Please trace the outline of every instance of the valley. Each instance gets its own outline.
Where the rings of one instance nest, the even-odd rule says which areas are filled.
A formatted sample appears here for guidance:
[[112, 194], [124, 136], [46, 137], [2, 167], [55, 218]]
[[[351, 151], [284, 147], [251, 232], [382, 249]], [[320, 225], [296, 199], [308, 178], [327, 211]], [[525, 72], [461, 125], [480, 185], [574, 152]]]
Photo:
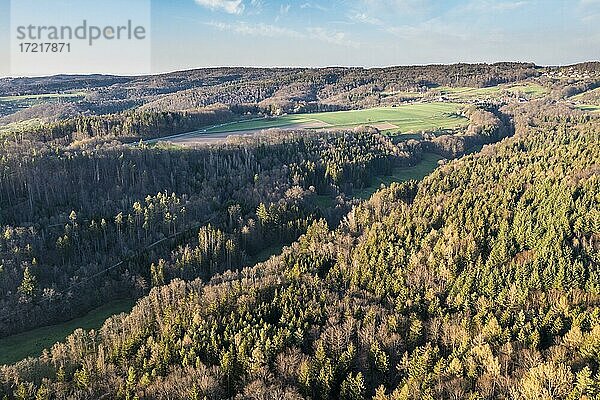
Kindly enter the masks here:
[[[107, 318], [121, 312], [129, 312], [135, 303], [130, 300], [118, 300], [92, 310], [83, 317], [73, 319], [61, 324], [33, 329], [33, 330], [0, 339], [0, 365], [13, 363], [28, 357], [39, 356], [43, 350], [47, 349], [57, 342], [63, 341], [67, 337], [72, 334], [75, 329], [95, 330], [99, 329]], [[433, 154], [425, 154], [422, 160], [413, 167], [394, 168], [391, 175], [379, 176], [375, 177], [371, 186], [355, 193], [355, 197], [361, 199], [367, 199], [379, 189], [395, 183], [422, 179], [436, 168], [441, 157]], [[252, 263], [264, 262], [271, 257], [281, 253], [282, 246], [274, 246], [266, 248], [256, 255]], [[330, 196], [324, 196], [324, 208], [330, 208], [334, 201]]]
[[0, 79], [0, 364], [0, 399], [74, 398], [161, 399], [182, 398], [391, 399], [534, 399], [550, 387], [555, 398], [593, 398], [598, 395], [600, 270], [598, 265], [600, 130], [597, 101], [600, 63], [545, 68], [524, 62], [371, 68], [210, 68], [147, 76], [70, 76]]

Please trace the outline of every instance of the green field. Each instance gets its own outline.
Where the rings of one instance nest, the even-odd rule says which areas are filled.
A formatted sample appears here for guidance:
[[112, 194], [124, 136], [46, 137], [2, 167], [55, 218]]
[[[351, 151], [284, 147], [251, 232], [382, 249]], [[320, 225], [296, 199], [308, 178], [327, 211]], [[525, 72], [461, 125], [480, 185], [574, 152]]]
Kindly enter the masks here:
[[275, 128], [289, 126], [296, 124], [306, 123], [315, 121], [315, 119], [307, 118], [308, 114], [296, 114], [292, 115], [287, 115], [279, 117], [267, 118], [255, 118], [244, 121], [238, 121], [209, 128], [202, 132], [211, 133], [219, 133], [266, 129], [271, 128]]
[[394, 168], [391, 175], [378, 177], [375, 178], [370, 186], [354, 193], [354, 197], [364, 199], [370, 198], [373, 193], [380, 189], [382, 185], [387, 186], [394, 182], [401, 182], [411, 180], [421, 180], [432, 172], [438, 167], [438, 162], [443, 158], [435, 154], [429, 153], [424, 153], [421, 161], [416, 165], [412, 167]]
[[455, 101], [463, 101], [477, 99], [487, 99], [501, 95], [504, 93], [509, 93], [513, 95], [521, 95], [530, 98], [539, 98], [549, 93], [549, 89], [536, 83], [521, 83], [519, 84], [505, 84], [489, 87], [480, 88], [466, 87], [441, 87], [432, 89], [431, 92], [444, 96]]
[[72, 102], [82, 100], [86, 94], [81, 92], [77, 92], [75, 93], [65, 93], [43, 94], [32, 95], [10, 96], [0, 96], [0, 117], [12, 114], [18, 111], [42, 104], [51, 103], [62, 101]]
[[576, 108], [580, 110], [589, 112], [594, 113], [600, 113], [600, 107], [599, 105], [581, 104], [579, 105], [577, 105]]
[[385, 107], [361, 110], [285, 115], [280, 117], [255, 119], [225, 124], [206, 129], [203, 133], [217, 133], [247, 131], [272, 128], [297, 127], [302, 124], [318, 124], [314, 127], [341, 128], [349, 128], [364, 125], [374, 125], [386, 123], [393, 125], [390, 129], [383, 129], [402, 133], [427, 130], [456, 128], [468, 124], [468, 119], [458, 114], [462, 107], [460, 103], [419, 103], [403, 105], [396, 107]]
[[45, 100], [52, 99], [65, 98], [69, 98], [84, 97], [86, 93], [80, 92], [73, 93], [55, 93], [41, 94], [31, 95], [9, 96], [0, 96], [0, 101], [4, 102], [23, 101]]
[[77, 92], [75, 93], [66, 93], [46, 94], [11, 96], [0, 96], [0, 108], [6, 108], [9, 110], [16, 111], [19, 109], [27, 108], [36, 105], [44, 103], [55, 102], [61, 100], [67, 100], [69, 101], [82, 100], [86, 94], [82, 92]]
[[112, 315], [131, 310], [135, 302], [132, 300], [117, 300], [109, 303], [90, 312], [84, 316], [64, 323], [39, 328], [19, 334], [0, 339], [0, 365], [13, 363], [30, 356], [36, 356], [41, 354], [42, 350], [50, 347], [55, 343], [63, 340], [77, 328], [82, 328], [87, 330], [100, 328], [106, 319]]
[[6, 134], [11, 134], [18, 133], [33, 129], [40, 127], [44, 123], [39, 119], [35, 118], [31, 119], [25, 121], [15, 122], [5, 125], [0, 125], [0, 137]]
[[415, 100], [423, 97], [423, 93], [418, 92], [398, 91], [392, 91], [388, 92], [382, 92], [380, 93], [381, 97], [385, 98], [388, 97], [398, 97], [407, 99], [411, 99]]

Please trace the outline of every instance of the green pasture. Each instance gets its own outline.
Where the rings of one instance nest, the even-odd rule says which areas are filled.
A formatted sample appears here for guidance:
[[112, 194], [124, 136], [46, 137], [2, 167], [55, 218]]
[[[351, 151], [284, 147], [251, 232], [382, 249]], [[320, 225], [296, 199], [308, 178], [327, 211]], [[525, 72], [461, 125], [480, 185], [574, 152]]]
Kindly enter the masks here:
[[361, 110], [342, 111], [304, 114], [285, 115], [280, 117], [255, 119], [217, 126], [206, 129], [205, 133], [215, 133], [245, 131], [274, 128], [294, 127], [298, 125], [316, 122], [326, 124], [328, 128], [350, 128], [362, 125], [373, 125], [383, 123], [389, 123], [398, 127], [393, 129], [402, 132], [412, 132], [416, 131], [459, 127], [468, 124], [468, 119], [458, 114], [463, 105], [456, 103], [438, 102], [434, 103], [418, 103], [402, 105], [395, 107], [384, 107]]
[[486, 99], [500, 96], [506, 93], [513, 95], [521, 95], [530, 98], [539, 98], [549, 94], [549, 89], [536, 83], [530, 83], [506, 84], [482, 88], [466, 87], [440, 87], [430, 90], [434, 93], [439, 93], [439, 95], [447, 97], [452, 100], [461, 101], [477, 99]]
[[582, 104], [580, 104], [575, 107], [578, 108], [580, 110], [593, 113], [600, 113], [600, 105]]
[[52, 99], [69, 98], [80, 98], [85, 96], [85, 93], [81, 92], [76, 92], [72, 93], [54, 93], [40, 94], [30, 95], [8, 96], [0, 96], [0, 102], [12, 102], [35, 101], [40, 101]]
[[88, 330], [100, 328], [106, 319], [115, 314], [130, 311], [135, 303], [133, 300], [118, 300], [106, 304], [90, 312], [82, 317], [78, 318], [59, 324], [37, 328], [29, 331], [0, 339], [0, 365], [14, 363], [27, 357], [40, 355], [43, 350], [51, 347], [54, 343], [62, 341], [76, 329], [81, 328]]
[[374, 178], [370, 186], [354, 193], [354, 198], [368, 199], [378, 190], [383, 186], [388, 186], [394, 182], [402, 182], [410, 180], [421, 180], [432, 172], [438, 167], [438, 162], [443, 158], [438, 155], [430, 153], [424, 153], [421, 161], [413, 167], [402, 167], [394, 168], [391, 175], [383, 176], [378, 176]]

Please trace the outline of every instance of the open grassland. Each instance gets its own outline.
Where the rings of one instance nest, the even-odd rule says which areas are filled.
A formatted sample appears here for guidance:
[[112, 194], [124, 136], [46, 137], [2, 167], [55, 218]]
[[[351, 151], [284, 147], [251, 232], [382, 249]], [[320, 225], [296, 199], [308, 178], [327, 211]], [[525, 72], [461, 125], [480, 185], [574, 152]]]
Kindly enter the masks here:
[[497, 87], [500, 92], [505, 91], [517, 95], [522, 95], [529, 98], [539, 98], [544, 96], [550, 93], [550, 89], [546, 87], [536, 83], [520, 83], [522, 84], [499, 85]]
[[509, 94], [513, 96], [519, 95], [530, 99], [543, 97], [549, 93], [549, 89], [536, 83], [520, 83], [518, 84], [505, 84], [494, 86], [481, 88], [465, 87], [440, 87], [432, 89], [431, 92], [436, 93], [451, 100], [458, 101], [465, 101], [477, 99], [485, 100], [486, 99], [497, 98], [505, 94]]
[[0, 96], [0, 108], [19, 109], [25, 108], [44, 103], [60, 101], [73, 101], [82, 100], [86, 94], [82, 92], [76, 92], [74, 93], [65, 93], [43, 94], [32, 95], [10, 96]]
[[250, 131], [264, 129], [286, 127], [294, 126], [315, 121], [311, 118], [307, 117], [307, 114], [296, 114], [294, 115], [287, 115], [279, 117], [267, 118], [255, 118], [244, 121], [240, 121], [218, 125], [218, 126], [208, 128], [200, 132], [213, 133], [222, 133], [233, 132]]
[[289, 115], [273, 118], [263, 118], [226, 124], [206, 129], [204, 133], [216, 133], [249, 131], [272, 128], [307, 128], [311, 129], [326, 128], [350, 128], [363, 125], [373, 126], [385, 131], [391, 130], [403, 133], [428, 130], [454, 128], [467, 125], [468, 119], [458, 114], [463, 105], [456, 103], [419, 103], [403, 105], [395, 107], [387, 107], [359, 110]]
[[575, 107], [583, 111], [594, 113], [600, 113], [600, 105], [582, 104], [578, 105]]
[[364, 199], [368, 199], [369, 197], [383, 186], [388, 186], [394, 182], [402, 182], [410, 180], [421, 180], [432, 172], [438, 167], [438, 162], [443, 158], [435, 154], [429, 153], [425, 153], [421, 161], [413, 167], [402, 167], [394, 168], [391, 175], [375, 177], [371, 185], [366, 188], [356, 192], [353, 197]]
[[107, 304], [90, 312], [84, 316], [64, 323], [39, 328], [19, 334], [0, 339], [0, 365], [5, 364], [10, 364], [30, 356], [36, 356], [41, 354], [42, 350], [50, 347], [55, 343], [63, 340], [76, 329], [81, 328], [88, 330], [100, 328], [106, 319], [113, 315], [131, 310], [134, 304], [134, 300], [119, 300]]
[[419, 92], [401, 91], [390, 91], [388, 92], [381, 92], [380, 94], [382, 98], [392, 97], [415, 100], [419, 99], [423, 97], [423, 93]]
[[40, 127], [43, 122], [39, 119], [35, 118], [24, 121], [15, 122], [5, 125], [0, 125], [0, 139], [3, 139], [7, 137], [10, 137], [23, 132]]
[[600, 96], [600, 87], [591, 90], [585, 91], [570, 97], [570, 99], [577, 101], [583, 100], [583, 98], [588, 96], [591, 94], [597, 95]]
[[86, 94], [82, 92], [75, 92], [73, 93], [55, 93], [39, 94], [31, 95], [9, 96], [0, 96], [0, 101], [4, 102], [13, 101], [22, 101], [43, 100], [65, 98], [73, 98], [82, 97]]
[[42, 104], [61, 102], [76, 102], [84, 99], [86, 93], [80, 92], [74, 92], [72, 93], [63, 93], [41, 94], [31, 95], [9, 96], [0, 96], [0, 116], [5, 116], [27, 108]]
[[503, 96], [510, 96], [511, 98], [520, 97], [528, 99], [534, 99], [544, 97], [550, 93], [550, 89], [534, 82], [520, 82], [522, 83], [503, 84], [487, 87], [454, 87], [444, 86], [434, 87], [426, 91], [420, 92], [408, 92], [404, 91], [386, 92], [381, 93], [382, 98], [394, 98], [399, 101], [411, 100], [416, 101], [424, 99], [431, 99], [437, 96], [443, 97], [447, 100], [458, 102], [472, 102], [478, 100], [483, 100], [487, 101], [497, 99]]

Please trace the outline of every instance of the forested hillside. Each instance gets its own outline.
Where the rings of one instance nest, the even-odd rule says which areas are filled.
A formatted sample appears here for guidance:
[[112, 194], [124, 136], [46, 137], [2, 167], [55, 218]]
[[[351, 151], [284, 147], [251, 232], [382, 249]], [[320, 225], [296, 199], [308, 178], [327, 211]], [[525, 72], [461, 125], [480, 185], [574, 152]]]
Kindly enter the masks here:
[[[474, 146], [496, 141], [512, 133], [509, 120], [498, 111], [472, 108], [468, 113], [472, 123], [462, 132], [419, 141], [411, 140], [394, 144], [390, 138], [369, 130], [329, 132], [296, 131], [267, 133], [251, 138], [231, 140], [226, 144], [192, 149], [167, 146], [125, 146], [111, 141], [119, 134], [100, 130], [89, 138], [31, 136], [15, 141], [7, 140], [0, 147], [0, 221], [3, 225], [0, 240], [0, 337], [76, 317], [111, 299], [145, 295], [151, 287], [164, 284], [177, 277], [208, 279], [216, 273], [251, 265], [256, 258], [270, 248], [293, 242], [316, 218], [325, 218], [335, 226], [354, 203], [353, 194], [370, 185], [375, 177], [388, 175], [394, 168], [416, 165], [427, 151], [451, 158], [461, 155]], [[99, 126], [111, 126], [111, 122], [98, 118]], [[176, 267], [164, 264], [168, 259], [177, 260]]]
[[[131, 314], [113, 317], [97, 332], [78, 331], [39, 357], [0, 368], [0, 398], [192, 398], [561, 399], [600, 398], [599, 235], [600, 119], [579, 110], [596, 110], [600, 63], [587, 63], [564, 67], [538, 67], [532, 64], [498, 63], [374, 68], [214, 68], [138, 77], [88, 76], [0, 79], [0, 339], [22, 332], [72, 319], [116, 299], [140, 299]], [[0, 362], [10, 362], [42, 351], [40, 345]], [[404, 180], [423, 177], [437, 166], [437, 171], [421, 182]]]
[[108, 299], [125, 295], [142, 294], [152, 284], [164, 283], [168, 277], [154, 272], [150, 265], [181, 245], [184, 252], [198, 244], [197, 263], [192, 267], [173, 271], [172, 276], [209, 277], [214, 273], [243, 265], [264, 248], [294, 240], [314, 217], [326, 215], [314, 201], [318, 194], [328, 195], [363, 187], [372, 175], [383, 174], [397, 164], [416, 162], [420, 156], [420, 147], [402, 152], [383, 137], [362, 133], [350, 134], [314, 135], [290, 133], [284, 136], [266, 137], [235, 145], [191, 150], [172, 148], [133, 148], [109, 146], [105, 149], [46, 149], [13, 153], [5, 157], [1, 193], [3, 230], [0, 245], [3, 262], [0, 286], [0, 333], [6, 334], [72, 317]]
[[417, 93], [439, 86], [461, 86], [482, 87], [521, 81], [540, 76], [546, 69], [531, 64], [517, 63], [404, 66], [383, 68], [213, 68], [174, 72], [167, 74], [133, 77], [95, 76], [59, 76], [40, 78], [0, 78], [0, 126], [27, 120], [51, 122], [79, 116], [114, 114], [112, 118], [118, 118], [121, 113], [139, 113], [138, 119], [161, 119], [163, 113], [189, 111], [195, 115], [195, 128], [214, 123], [209, 111], [215, 108], [232, 113], [237, 118], [250, 114], [276, 115], [280, 114], [364, 108], [407, 101], [406, 92]]
[[592, 62], [563, 67], [542, 67], [531, 64], [517, 63], [435, 65], [379, 68], [214, 68], [175, 72], [166, 74], [134, 77], [92, 76], [58, 76], [34, 78], [0, 78], [0, 141], [11, 140], [17, 142], [32, 140], [55, 141], [61, 143], [93, 137], [112, 137], [123, 142], [162, 137], [208, 128], [222, 123], [275, 117], [282, 115], [388, 107], [422, 101], [453, 101], [480, 105], [492, 103], [499, 106], [546, 96], [555, 100], [569, 99], [574, 102], [594, 104], [593, 89], [600, 86], [600, 64]]
[[[249, 220], [241, 217], [238, 236], [201, 229], [195, 247], [182, 248], [151, 266], [153, 284], [172, 282], [152, 289], [129, 314], [113, 317], [97, 332], [78, 331], [40, 357], [0, 368], [0, 395], [21, 399], [78, 398], [157, 398], [348, 399], [574, 399], [600, 396], [600, 134], [600, 120], [539, 103], [539, 107], [520, 107], [515, 115], [516, 136], [443, 166], [420, 183], [395, 184], [376, 193], [370, 200], [354, 207], [334, 231], [323, 218], [311, 224], [304, 236], [278, 256], [243, 270], [218, 274], [207, 282], [208, 274], [193, 272], [211, 268], [205, 252], [225, 259], [228, 267], [242, 264], [233, 249], [245, 240]], [[239, 190], [237, 199], [256, 198], [256, 229], [282, 236], [267, 225], [297, 227], [281, 223], [277, 206], [289, 210], [296, 202], [277, 203], [275, 211], [265, 205], [269, 198], [257, 194], [261, 181], [283, 179], [281, 167], [262, 168], [259, 155], [284, 158], [298, 188], [293, 196], [284, 185], [269, 185], [287, 190], [286, 197], [303, 197], [302, 183], [314, 186], [316, 191], [360, 183], [364, 176], [386, 166], [395, 150], [379, 137], [344, 134], [312, 141], [291, 137], [289, 151], [261, 143], [253, 150], [227, 149], [224, 161], [209, 152], [196, 167], [184, 151], [177, 156], [160, 149], [138, 154], [136, 150], [122, 151], [116, 171], [123, 194], [142, 180], [151, 185], [159, 176], [138, 176], [144, 162], [176, 162], [171, 171], [214, 171], [229, 167], [228, 177], [240, 181], [216, 181], [211, 190]], [[51, 200], [58, 208], [64, 195], [78, 201], [90, 219], [81, 225], [79, 214], [64, 212], [70, 220], [55, 219], [64, 230], [55, 254], [66, 266], [74, 256], [94, 257], [98, 250], [79, 246], [84, 235], [98, 249], [134, 242], [150, 243], [156, 231], [166, 236], [186, 225], [182, 205], [193, 214], [205, 200], [160, 194], [135, 204], [130, 211], [106, 220], [106, 229], [81, 194], [44, 191], [42, 185], [12, 185], [2, 192], [26, 188], [22, 195], [36, 201], [23, 203], [13, 218], [49, 218], [36, 205]], [[94, 167], [102, 157], [74, 153], [61, 155], [69, 163], [92, 163], [86, 168], [72, 168], [82, 183], [91, 178], [102, 182], [107, 167]], [[3, 236], [3, 252], [24, 248], [9, 241], [35, 233], [27, 229]], [[117, 212], [112, 193], [99, 185], [98, 206]], [[21, 281], [19, 292], [25, 298], [35, 291], [35, 278]], [[144, 229], [144, 216], [152, 210], [160, 215], [154, 221], [158, 228]], [[244, 213], [233, 202], [228, 210], [233, 226]], [[29, 254], [20, 260], [30, 275], [38, 263]], [[167, 174], [162, 180], [181, 185], [176, 174]], [[247, 159], [254, 167], [232, 172]], [[300, 163], [293, 160], [299, 145], [303, 150]], [[291, 221], [307, 221], [293, 211]], [[204, 182], [197, 176], [180, 182]], [[252, 179], [246, 189], [244, 175]], [[70, 174], [71, 167], [58, 169]]]

